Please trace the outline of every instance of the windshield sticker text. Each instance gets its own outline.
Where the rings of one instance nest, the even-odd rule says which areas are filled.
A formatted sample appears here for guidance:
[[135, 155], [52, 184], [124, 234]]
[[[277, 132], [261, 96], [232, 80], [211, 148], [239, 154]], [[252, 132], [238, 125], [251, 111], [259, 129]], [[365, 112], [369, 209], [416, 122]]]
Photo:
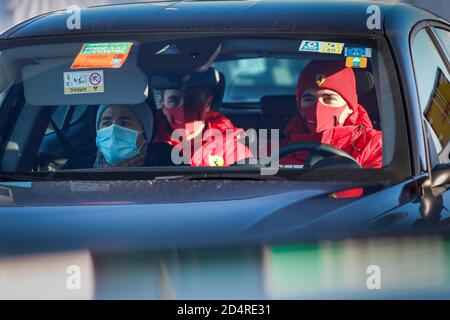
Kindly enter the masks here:
[[303, 40], [299, 48], [300, 53], [301, 52], [315, 52], [319, 53], [336, 54], [342, 54], [343, 49], [344, 47], [344, 43], [315, 41], [305, 40]]
[[104, 79], [103, 70], [96, 70], [92, 71], [65, 72], [64, 73], [64, 95], [75, 94], [100, 93], [104, 92]]
[[131, 42], [118, 42], [116, 43], [97, 43], [95, 44], [85, 43], [72, 64], [71, 69], [103, 68], [121, 68], [125, 62], [133, 45]]

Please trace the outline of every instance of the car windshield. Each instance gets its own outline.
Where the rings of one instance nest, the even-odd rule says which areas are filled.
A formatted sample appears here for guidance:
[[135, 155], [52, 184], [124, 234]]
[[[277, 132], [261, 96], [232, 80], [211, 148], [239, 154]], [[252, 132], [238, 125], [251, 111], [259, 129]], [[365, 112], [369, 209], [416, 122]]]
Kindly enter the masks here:
[[2, 174], [16, 175], [55, 176], [60, 173], [105, 173], [142, 172], [187, 174], [236, 171], [269, 176], [301, 177], [303, 172], [314, 172], [313, 179], [338, 179], [351, 180], [358, 176], [386, 176], [386, 170], [406, 173], [409, 163], [405, 156], [404, 136], [405, 131], [395, 69], [384, 39], [373, 36], [369, 38], [298, 35], [294, 37], [228, 36], [194, 36], [134, 36], [94, 37], [77, 42], [65, 37], [48, 40], [9, 41], [0, 43], [0, 170]]

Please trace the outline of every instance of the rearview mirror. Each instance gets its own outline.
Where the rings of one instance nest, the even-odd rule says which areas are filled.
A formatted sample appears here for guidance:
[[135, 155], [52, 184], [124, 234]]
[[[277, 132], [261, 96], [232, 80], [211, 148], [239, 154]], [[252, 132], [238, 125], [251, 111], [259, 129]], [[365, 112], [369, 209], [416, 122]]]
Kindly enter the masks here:
[[220, 80], [220, 76], [218, 71], [213, 68], [209, 68], [206, 72], [175, 75], [155, 75], [151, 77], [151, 87], [156, 90], [179, 89], [187, 89], [197, 87], [214, 87], [218, 84]]
[[155, 75], [159, 73], [163, 75], [174, 72], [182, 73], [203, 72], [209, 68], [221, 51], [221, 43], [219, 38], [200, 37], [202, 38], [175, 39], [162, 42], [156, 42], [141, 44], [138, 62], [139, 67], [147, 73]]

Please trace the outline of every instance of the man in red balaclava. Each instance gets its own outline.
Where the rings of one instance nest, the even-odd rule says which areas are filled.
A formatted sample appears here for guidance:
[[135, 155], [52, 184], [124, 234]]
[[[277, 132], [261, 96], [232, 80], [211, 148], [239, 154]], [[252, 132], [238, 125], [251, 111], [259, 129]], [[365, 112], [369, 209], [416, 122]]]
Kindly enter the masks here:
[[[191, 148], [190, 165], [195, 166], [228, 166], [246, 158], [252, 157], [251, 151], [239, 141], [245, 136], [244, 130], [236, 128], [228, 118], [221, 114], [210, 109], [213, 98], [209, 88], [201, 87], [195, 87], [182, 90], [163, 90], [161, 93], [161, 104], [162, 108], [158, 111], [158, 127], [157, 131], [156, 142], [164, 142], [180, 149], [182, 148], [180, 141], [173, 134], [174, 130], [180, 129], [184, 130], [186, 140], [190, 142]], [[201, 148], [194, 144], [195, 138], [199, 138], [202, 142]]]
[[[315, 141], [334, 146], [341, 149], [349, 154], [364, 168], [382, 168], [382, 132], [373, 128], [372, 123], [366, 111], [358, 102], [355, 77], [353, 70], [344, 66], [342, 61], [311, 61], [299, 76], [296, 91], [297, 107], [299, 112], [288, 124], [285, 130], [286, 139], [284, 144], [306, 141]], [[280, 159], [280, 164], [303, 164], [307, 157], [308, 152], [299, 152]]]

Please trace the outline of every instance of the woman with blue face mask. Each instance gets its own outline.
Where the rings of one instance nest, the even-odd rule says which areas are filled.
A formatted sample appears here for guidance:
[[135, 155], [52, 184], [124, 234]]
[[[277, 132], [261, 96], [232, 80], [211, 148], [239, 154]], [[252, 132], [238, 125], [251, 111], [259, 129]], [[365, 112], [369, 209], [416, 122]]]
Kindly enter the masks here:
[[170, 157], [171, 149], [170, 145], [160, 143], [156, 144], [152, 143], [154, 131], [154, 115], [148, 104], [142, 103], [135, 105], [101, 105], [97, 113], [96, 124], [97, 133], [96, 142], [98, 150], [97, 156], [94, 166], [95, 168], [110, 167], [124, 167], [158, 166], [171, 165]]

